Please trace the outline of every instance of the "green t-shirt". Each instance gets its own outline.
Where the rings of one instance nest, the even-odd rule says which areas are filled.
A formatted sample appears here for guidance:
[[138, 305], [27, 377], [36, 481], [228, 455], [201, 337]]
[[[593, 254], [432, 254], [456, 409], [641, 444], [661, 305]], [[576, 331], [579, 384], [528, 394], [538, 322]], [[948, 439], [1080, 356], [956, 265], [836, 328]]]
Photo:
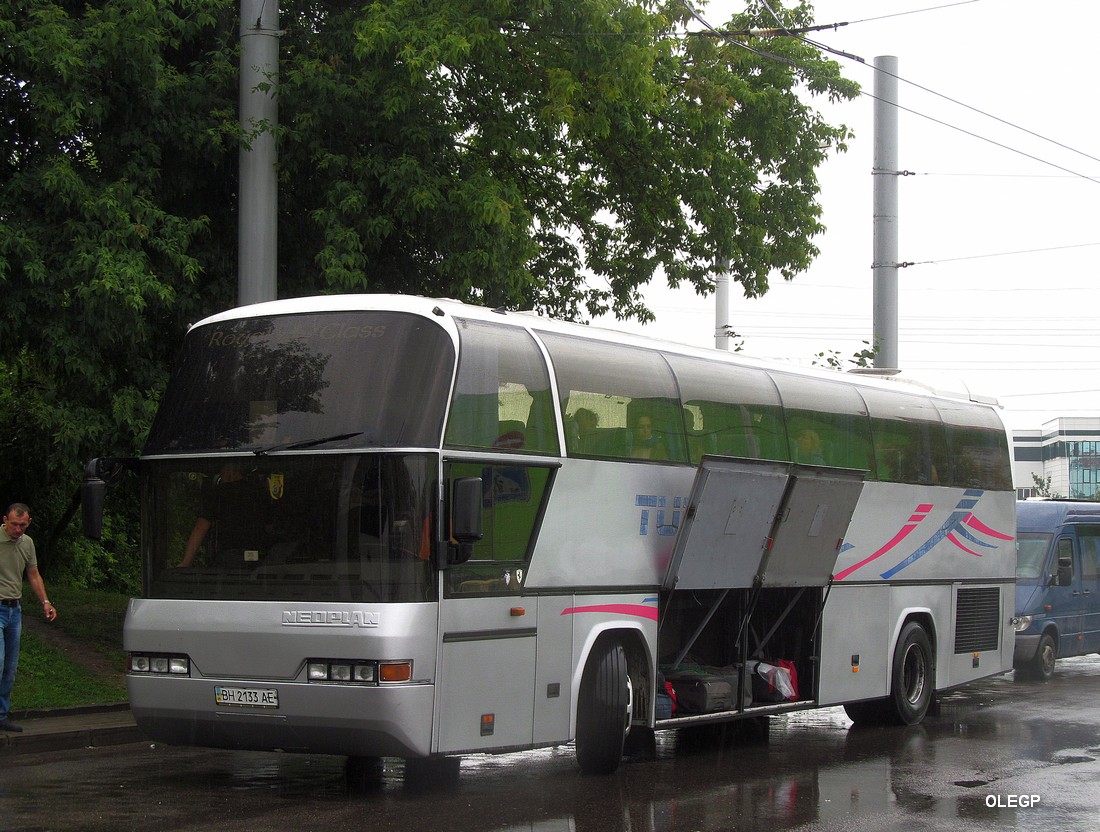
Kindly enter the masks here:
[[37, 566], [35, 545], [32, 539], [25, 534], [17, 541], [13, 540], [4, 528], [0, 525], [0, 599], [20, 599], [23, 591], [23, 577], [27, 566]]

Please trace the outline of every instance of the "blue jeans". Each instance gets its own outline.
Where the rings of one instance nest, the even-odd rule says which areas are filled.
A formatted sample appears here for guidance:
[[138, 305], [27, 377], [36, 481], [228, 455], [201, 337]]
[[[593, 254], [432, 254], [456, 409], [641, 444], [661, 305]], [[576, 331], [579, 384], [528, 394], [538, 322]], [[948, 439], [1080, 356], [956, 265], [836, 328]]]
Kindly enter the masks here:
[[0, 677], [0, 720], [7, 718], [10, 706], [10, 699], [15, 679], [19, 653], [21, 630], [21, 607], [0, 606], [0, 629], [3, 637], [0, 641], [0, 663], [2, 670]]

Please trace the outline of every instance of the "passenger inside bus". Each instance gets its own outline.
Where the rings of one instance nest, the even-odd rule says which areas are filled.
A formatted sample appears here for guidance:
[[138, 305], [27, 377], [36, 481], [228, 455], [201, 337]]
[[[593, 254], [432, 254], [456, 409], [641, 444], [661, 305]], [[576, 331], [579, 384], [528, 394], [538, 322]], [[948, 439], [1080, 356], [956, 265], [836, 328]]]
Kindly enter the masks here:
[[659, 431], [655, 430], [652, 417], [646, 414], [642, 414], [636, 420], [632, 429], [632, 435], [633, 439], [631, 456], [636, 459], [667, 459], [667, 451], [663, 444], [664, 437]]
[[796, 435], [796, 461], [803, 464], [820, 465], [826, 464], [821, 438], [817, 431], [811, 428], [805, 427], [799, 430]]
[[596, 453], [596, 440], [599, 423], [598, 414], [587, 408], [578, 408], [573, 415], [573, 419], [576, 429], [576, 447], [580, 453]]

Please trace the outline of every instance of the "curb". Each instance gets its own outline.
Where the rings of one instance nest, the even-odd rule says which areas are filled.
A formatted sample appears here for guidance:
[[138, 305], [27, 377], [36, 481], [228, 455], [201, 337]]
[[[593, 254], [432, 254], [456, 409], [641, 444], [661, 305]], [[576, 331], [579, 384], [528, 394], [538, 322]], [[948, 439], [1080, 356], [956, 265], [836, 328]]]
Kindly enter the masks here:
[[78, 716], [129, 711], [129, 702], [118, 702], [102, 704], [77, 706], [51, 709], [13, 709], [10, 713], [11, 718], [17, 721], [22, 721], [44, 719], [60, 717]]
[[24, 731], [20, 733], [0, 732], [0, 756], [8, 754], [41, 753], [120, 745], [140, 742], [146, 739], [134, 721], [126, 703], [109, 705], [35, 711], [12, 712], [12, 718], [22, 723]]

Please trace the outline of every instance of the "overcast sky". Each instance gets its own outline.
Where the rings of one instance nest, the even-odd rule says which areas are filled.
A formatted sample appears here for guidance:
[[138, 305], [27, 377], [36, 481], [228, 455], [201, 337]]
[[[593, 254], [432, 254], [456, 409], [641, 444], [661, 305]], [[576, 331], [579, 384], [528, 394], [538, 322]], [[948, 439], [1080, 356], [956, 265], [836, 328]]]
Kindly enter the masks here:
[[[897, 56], [899, 81], [899, 168], [912, 173], [899, 180], [899, 260], [916, 264], [899, 270], [899, 365], [916, 374], [949, 374], [962, 379], [971, 389], [998, 398], [1009, 428], [1036, 428], [1057, 416], [1100, 416], [1100, 333], [1096, 324], [1100, 289], [1095, 262], [1100, 255], [1100, 143], [1097, 139], [1095, 36], [1100, 29], [1100, 3], [1095, 0], [970, 0], [816, 0], [817, 22], [850, 24], [810, 35], [816, 41], [863, 58], [866, 64], [837, 56], [845, 74], [873, 93], [873, 60], [880, 55]], [[872, 338], [873, 294], [873, 99], [866, 95], [840, 106], [814, 100], [825, 116], [856, 131], [847, 153], [830, 160], [820, 173], [826, 233], [815, 240], [822, 253], [809, 271], [787, 284], [777, 274], [765, 298], [748, 301], [734, 286], [731, 320], [749, 355], [810, 363], [818, 352], [834, 351], [847, 360]], [[651, 336], [713, 347], [714, 301], [655, 285], [646, 295], [659, 320], [641, 331]], [[744, 0], [716, 0], [696, 8], [719, 28]], [[637, 325], [601, 324], [638, 331]]]

